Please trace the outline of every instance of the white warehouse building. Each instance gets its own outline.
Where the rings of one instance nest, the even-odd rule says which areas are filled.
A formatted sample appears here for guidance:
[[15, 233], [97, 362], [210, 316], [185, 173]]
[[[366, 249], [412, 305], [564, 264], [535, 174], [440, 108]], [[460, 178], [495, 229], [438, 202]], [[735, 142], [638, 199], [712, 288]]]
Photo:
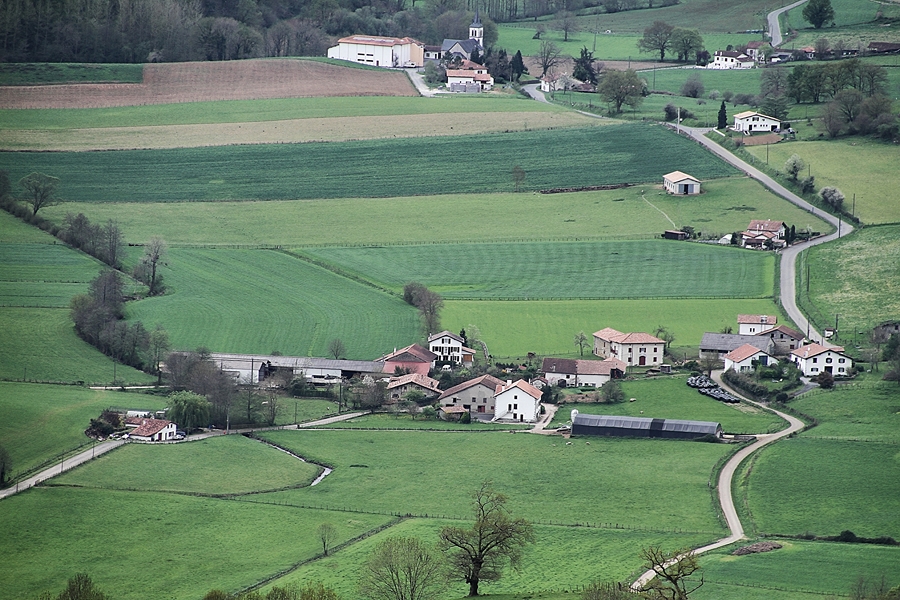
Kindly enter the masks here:
[[422, 67], [424, 62], [425, 45], [410, 37], [398, 38], [378, 36], [355, 35], [340, 39], [337, 46], [329, 47], [327, 56], [331, 58], [382, 67]]

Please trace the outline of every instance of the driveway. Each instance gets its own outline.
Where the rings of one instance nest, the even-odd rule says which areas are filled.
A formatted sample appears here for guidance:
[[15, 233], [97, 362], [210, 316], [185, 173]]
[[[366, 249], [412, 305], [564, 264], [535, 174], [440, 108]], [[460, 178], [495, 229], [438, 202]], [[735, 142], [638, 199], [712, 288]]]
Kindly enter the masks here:
[[549, 103], [545, 96], [543, 92], [539, 90], [539, 84], [528, 84], [523, 86], [522, 85], [522, 90], [530, 96], [531, 98], [544, 103]]

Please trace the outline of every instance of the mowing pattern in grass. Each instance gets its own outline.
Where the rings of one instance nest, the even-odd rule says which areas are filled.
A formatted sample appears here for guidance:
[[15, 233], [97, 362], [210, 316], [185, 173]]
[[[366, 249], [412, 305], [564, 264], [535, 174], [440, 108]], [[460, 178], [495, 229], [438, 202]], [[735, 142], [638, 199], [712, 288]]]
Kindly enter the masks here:
[[102, 411], [111, 406], [129, 407], [134, 409], [157, 410], [165, 408], [165, 400], [159, 397], [107, 391], [91, 390], [78, 386], [57, 386], [4, 382], [0, 383], [0, 440], [11, 456], [14, 474], [27, 471], [55, 457], [61, 452], [87, 444], [92, 441], [83, 434], [91, 418], [97, 418]]
[[[254, 503], [164, 494], [69, 488], [35, 489], [4, 501], [0, 507], [0, 561], [0, 584], [8, 598], [31, 598], [46, 590], [59, 591], [75, 572], [88, 572], [101, 590], [122, 600], [143, 600], [147, 598], [198, 599], [213, 587], [230, 591], [241, 589], [321, 553], [321, 543], [314, 532], [319, 523], [330, 522], [336, 526], [339, 544], [390, 521], [384, 516], [337, 513], [261, 505]], [[166, 568], [147, 568], [152, 564]]]
[[734, 326], [737, 314], [782, 314], [772, 300], [678, 300], [640, 300], [511, 301], [507, 302], [452, 300], [445, 302], [441, 325], [455, 332], [474, 324], [479, 328], [494, 357], [523, 356], [529, 351], [541, 355], [576, 356], [577, 350], [573, 344], [573, 335], [581, 330], [589, 334], [608, 326], [623, 331], [639, 331], [652, 332], [659, 326], [666, 326], [675, 336], [674, 345], [695, 356], [703, 331], [719, 331], [726, 326]]
[[49, 244], [60, 243], [54, 237], [44, 232], [37, 228], [27, 224], [4, 211], [0, 209], [0, 243], [13, 243], [17, 244], [30, 243], [36, 243]]
[[784, 547], [776, 551], [742, 556], [730, 556], [733, 547], [701, 557], [702, 573], [707, 583], [690, 597], [700, 600], [762, 600], [767, 599], [784, 600], [821, 598], [831, 594], [843, 596], [849, 594], [859, 577], [863, 577], [871, 584], [880, 583], [883, 575], [888, 588], [900, 583], [895, 567], [900, 559], [900, 549], [880, 546], [778, 540]]
[[353, 248], [325, 248], [307, 251], [311, 255], [335, 264], [340, 268], [400, 291], [407, 281], [419, 281], [439, 292], [447, 299], [525, 299], [679, 297], [738, 297], [747, 298], [771, 296], [775, 257], [768, 254], [728, 248], [655, 240], [647, 241], [442, 245]]
[[101, 263], [84, 254], [62, 245], [54, 245], [43, 243], [0, 243], [0, 306], [41, 307], [68, 307], [71, 299], [74, 295], [88, 292], [88, 284], [100, 271]]
[[[466, 169], [463, 177], [457, 163], [446, 158], [457, 154], [463, 139], [452, 137], [293, 145], [274, 145], [165, 150], [82, 153], [15, 153], [3, 155], [13, 181], [36, 169], [62, 179], [61, 196], [70, 201], [175, 201], [363, 197], [510, 191], [514, 185], [508, 171], [517, 164], [527, 172], [525, 190], [654, 181], [678, 167], [702, 179], [732, 175], [736, 170], [706, 152], [698, 152], [691, 142], [658, 126], [625, 125], [597, 128], [526, 132], [465, 137]], [[97, 189], [97, 173], [103, 173], [104, 187]]]
[[[641, 548], [654, 545], [672, 548], [702, 543], [702, 537], [696, 536], [614, 530], [602, 530], [566, 527], [536, 526], [535, 531], [536, 544], [528, 547], [520, 572], [507, 570], [499, 582], [483, 582], [479, 592], [507, 600], [520, 599], [525, 595], [535, 598], [557, 598], [542, 591], [579, 590], [596, 578], [626, 580], [641, 564], [638, 554]], [[428, 544], [435, 544], [441, 527], [447, 525], [459, 526], [461, 523], [429, 519], [410, 519], [396, 525], [387, 530], [328, 557], [305, 566], [273, 584], [280, 585], [290, 582], [320, 581], [336, 590], [342, 598], [356, 598], [360, 565], [366, 561], [377, 543], [386, 537], [395, 536], [416, 537]], [[443, 600], [463, 598], [469, 589], [459, 581], [438, 598]], [[559, 598], [573, 598], [572, 593]], [[503, 593], [516, 593], [507, 598]]]
[[[101, 457], [75, 471], [63, 475], [53, 480], [53, 484], [126, 490], [183, 492], [222, 495], [251, 493], [255, 491], [304, 486], [312, 482], [322, 469], [318, 466], [304, 462], [266, 444], [237, 435], [228, 435], [169, 446], [132, 444]], [[153, 469], [141, 468], [152, 463]]]
[[[807, 313], [820, 328], [833, 326], [835, 314], [840, 314], [840, 342], [847, 344], [856, 339], [853, 333], [862, 331], [867, 336], [873, 326], [900, 315], [900, 278], [896, 267], [900, 262], [900, 225], [867, 228], [857, 231], [850, 237], [825, 245], [815, 247], [804, 253], [800, 271], [800, 299]], [[806, 264], [810, 270], [809, 293], [806, 292]]]
[[616, 404], [566, 404], [560, 407], [553, 422], [562, 424], [570, 419], [570, 411], [573, 407], [585, 414], [596, 414], [638, 416], [660, 418], [697, 420], [719, 422], [727, 433], [767, 433], [782, 429], [787, 425], [782, 419], [761, 409], [747, 405], [727, 405], [700, 394], [694, 389], [687, 386], [683, 377], [623, 382], [622, 386], [626, 398], [635, 398], [636, 402], [627, 402]]
[[171, 249], [165, 276], [171, 292], [165, 296], [147, 299], [129, 305], [129, 318], [149, 324], [161, 323], [168, 330], [174, 348], [191, 349], [201, 346], [221, 352], [269, 353], [275, 350], [295, 356], [326, 356], [328, 344], [335, 338], [341, 339], [347, 349], [347, 357], [371, 360], [397, 347], [411, 343], [418, 338], [418, 317], [416, 311], [400, 299], [275, 251]]
[[[496, 489], [510, 492], [510, 508], [515, 514], [546, 523], [549, 518], [556, 524], [617, 523], [629, 527], [659, 530], [674, 529], [714, 534], [721, 531], [707, 485], [713, 464], [729, 449], [722, 445], [680, 442], [613, 439], [565, 446], [560, 439], [527, 434], [415, 432], [361, 432], [319, 430], [266, 432], [262, 435], [302, 455], [335, 467], [335, 471], [318, 486], [294, 491], [280, 492], [261, 496], [302, 505], [420, 515], [468, 518], [471, 491], [486, 479], [493, 479]], [[666, 480], [666, 497], [648, 492], [648, 486]], [[548, 495], [548, 485], [564, 481]], [[498, 462], [484, 457], [509, 457]]]
[[0, 86], [11, 85], [26, 85], [72, 83], [99, 83], [103, 82], [136, 83], [142, 82], [143, 76], [143, 64], [95, 64], [73, 63], [7, 63], [0, 65]]

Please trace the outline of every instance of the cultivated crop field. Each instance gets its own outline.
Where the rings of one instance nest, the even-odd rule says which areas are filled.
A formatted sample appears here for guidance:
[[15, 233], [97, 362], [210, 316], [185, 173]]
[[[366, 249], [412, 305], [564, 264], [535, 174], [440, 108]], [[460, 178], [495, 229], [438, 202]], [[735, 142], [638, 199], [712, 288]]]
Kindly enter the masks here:
[[[446, 158], [455, 154], [460, 141], [453, 137], [422, 138], [315, 144], [267, 145], [160, 150], [75, 153], [13, 153], [2, 155], [14, 180], [36, 170], [61, 178], [60, 196], [69, 201], [117, 201], [142, 202], [407, 196], [411, 195], [500, 192], [514, 189], [510, 170], [517, 165], [526, 171], [525, 190], [655, 181], [678, 167], [702, 179], [732, 175], [736, 171], [707, 152], [695, 152], [692, 143], [657, 126], [625, 124], [596, 128], [567, 129], [470, 136], [466, 138], [466, 177], [461, 177], [457, 163]], [[585, 169], [586, 156], [602, 156], [603, 160]], [[104, 186], [98, 191], [96, 173], [104, 173]], [[387, 156], [395, 164], [403, 164], [402, 169], [387, 169]], [[645, 151], [650, 146], [657, 150], [652, 156]]]
[[678, 355], [696, 356], [702, 333], [708, 331], [719, 331], [726, 326], [734, 326], [737, 314], [779, 314], [779, 323], [783, 319], [780, 309], [769, 299], [717, 300], [639, 299], [628, 300], [510, 301], [506, 302], [457, 300], [446, 301], [442, 316], [442, 326], [454, 331], [474, 325], [478, 327], [493, 357], [524, 357], [528, 351], [543, 355], [575, 357], [577, 349], [573, 344], [573, 335], [581, 330], [589, 334], [607, 326], [623, 331], [652, 331], [663, 325], [676, 336], [672, 346]]
[[561, 424], [570, 420], [570, 410], [577, 409], [580, 413], [609, 415], [642, 416], [657, 418], [697, 420], [719, 422], [726, 433], [746, 433], [751, 434], [772, 432], [784, 429], [786, 423], [776, 415], [745, 403], [733, 405], [723, 403], [702, 395], [687, 385], [684, 377], [666, 378], [622, 382], [622, 388], [626, 399], [635, 398], [635, 402], [626, 402], [615, 404], [565, 403], [559, 409], [553, 422]]
[[806, 291], [806, 272], [801, 273], [801, 300], [815, 322], [821, 326], [828, 326], [833, 323], [834, 315], [839, 313], [844, 324], [840, 331], [841, 341], [846, 343], [855, 338], [855, 332], [862, 331], [867, 336], [872, 326], [889, 319], [895, 319], [900, 312], [900, 280], [897, 276], [897, 266], [900, 262], [900, 225], [867, 228], [857, 231], [851, 236], [830, 244], [813, 248], [804, 253], [803, 270], [808, 263], [810, 278], [808, 295]]
[[419, 323], [416, 311], [399, 298], [347, 279], [280, 252], [267, 250], [227, 250], [171, 249], [164, 275], [170, 290], [168, 294], [131, 303], [128, 308], [128, 318], [150, 324], [162, 323], [169, 333], [174, 349], [193, 349], [203, 345], [212, 351], [266, 354], [277, 350], [287, 355], [304, 356], [326, 356], [328, 344], [337, 337], [344, 342], [349, 358], [372, 360], [408, 340], [417, 339]]
[[41, 212], [59, 224], [68, 212], [83, 212], [93, 223], [116, 219], [129, 242], [144, 242], [159, 234], [170, 244], [226, 245], [230, 244], [279, 245], [290, 246], [481, 242], [593, 239], [636, 239], [655, 238], [673, 226], [664, 213], [679, 227], [690, 225], [705, 236], [744, 230], [751, 219], [774, 219], [827, 231], [827, 224], [777, 197], [749, 179], [734, 177], [704, 181], [705, 194], [689, 197], [665, 195], [660, 183], [606, 191], [550, 194], [451, 194], [436, 196], [397, 197], [374, 200], [346, 198], [317, 201], [162, 203], [64, 203]]
[[[473, 244], [312, 249], [303, 253], [337, 266], [341, 270], [400, 291], [408, 281], [419, 281], [448, 299], [520, 299], [719, 297], [761, 298], [771, 296], [774, 273], [774, 256], [764, 253], [696, 244], [673, 243], [668, 240], [645, 241], [555, 242]], [[619, 278], [622, 273], [631, 274], [627, 279]], [[557, 282], [562, 268], [566, 275]]]
[[[567, 447], [559, 439], [529, 434], [417, 432], [315, 430], [266, 432], [260, 435], [305, 457], [335, 467], [335, 471], [316, 487], [261, 495], [257, 498], [328, 508], [464, 518], [469, 518], [469, 495], [484, 479], [492, 479], [497, 490], [509, 490], [509, 508], [517, 515], [543, 522], [550, 516], [555, 524], [608, 523], [658, 530], [678, 528], [685, 531], [708, 532], [712, 538], [721, 530], [707, 485], [713, 464], [729, 450], [724, 445], [651, 440], [599, 440], [587, 446], [582, 441]], [[664, 477], [670, 482], [665, 498], [647, 492], [647, 486]], [[509, 457], [499, 469], [497, 459], [488, 460], [484, 457]], [[551, 497], [546, 494], [549, 485], [555, 486]], [[615, 481], [615, 486], [602, 484]]]
[[71, 299], [74, 295], [88, 292], [88, 284], [100, 271], [101, 263], [90, 257], [60, 244], [56, 245], [44, 243], [0, 243], [0, 306], [41, 307], [68, 307]]
[[141, 83], [143, 75], [143, 64], [124, 64], [56, 63], [5, 63], [0, 66], [0, 86], [45, 84], [114, 82]]

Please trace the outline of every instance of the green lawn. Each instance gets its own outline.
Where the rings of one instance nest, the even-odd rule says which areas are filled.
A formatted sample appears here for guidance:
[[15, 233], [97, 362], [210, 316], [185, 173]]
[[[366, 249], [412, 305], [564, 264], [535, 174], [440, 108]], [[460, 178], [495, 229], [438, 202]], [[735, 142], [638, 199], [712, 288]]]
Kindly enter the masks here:
[[[696, 152], [693, 143], [658, 126], [627, 124], [613, 126], [466, 136], [466, 176], [461, 177], [458, 162], [446, 158], [456, 154], [462, 139], [453, 137], [325, 143], [230, 146], [164, 150], [46, 153], [2, 153], [12, 181], [36, 170], [61, 178], [60, 197], [70, 201], [142, 202], [409, 196], [435, 194], [501, 192], [514, 189], [510, 170], [518, 164], [527, 172], [524, 190], [656, 181], [676, 167], [703, 179], [733, 175], [734, 169], [707, 152]], [[104, 186], [97, 188], [98, 173], [102, 171]], [[402, 164], [403, 168], [389, 168], [389, 164]], [[586, 169], [590, 157], [597, 159]]]
[[[774, 273], [774, 256], [740, 249], [697, 244], [675, 243], [668, 240], [647, 241], [555, 242], [436, 245], [314, 249], [304, 252], [341, 269], [399, 292], [408, 281], [418, 281], [442, 294], [445, 299], [547, 299], [600, 298], [732, 297], [755, 298], [771, 296]], [[628, 279], [619, 278], [620, 273], [631, 273]]]
[[[125, 600], [143, 600], [147, 598], [198, 599], [213, 587], [233, 591], [278, 573], [301, 561], [315, 557], [322, 549], [314, 530], [320, 523], [331, 522], [338, 530], [338, 544], [390, 521], [386, 516], [337, 513], [171, 494], [66, 488], [42, 488], [17, 495], [0, 503], [0, 583], [7, 598], [33, 598], [46, 589], [58, 593], [69, 577], [79, 572], [88, 572], [96, 585], [110, 597]], [[146, 464], [142, 471], [152, 470], [153, 464]]]
[[276, 251], [264, 250], [215, 250], [171, 249], [164, 274], [169, 294], [128, 304], [128, 319], [150, 324], [162, 323], [169, 335], [174, 349], [192, 349], [203, 346], [215, 352], [268, 353], [275, 351], [297, 356], [326, 356], [328, 344], [336, 337], [344, 342], [348, 358], [372, 360], [395, 347], [406, 345], [418, 339], [419, 318], [415, 310], [400, 299]]
[[143, 242], [158, 234], [170, 244], [262, 244], [291, 246], [461, 242], [597, 239], [637, 239], [655, 237], [673, 226], [664, 213], [679, 227], [690, 225], [705, 236], [744, 230], [751, 219], [770, 218], [813, 228], [826, 227], [822, 222], [771, 193], [747, 177], [704, 180], [704, 194], [688, 197], [663, 194], [661, 180], [618, 190], [552, 194], [479, 193], [459, 195], [397, 197], [374, 200], [347, 198], [322, 201], [214, 202], [190, 203], [65, 203], [45, 210], [48, 219], [61, 223], [67, 212], [82, 211], [93, 223], [116, 219], [129, 242]]
[[149, 410], [158, 410], [165, 407], [165, 399], [154, 396], [108, 391], [91, 390], [83, 387], [0, 382], [0, 442], [11, 455], [14, 474], [26, 471], [56, 457], [61, 453], [89, 443], [90, 439], [83, 434], [92, 418], [97, 418], [102, 411], [112, 406]]
[[810, 600], [818, 598], [849, 595], [858, 578], [863, 577], [870, 585], [880, 583], [883, 575], [888, 588], [900, 584], [896, 566], [900, 558], [900, 549], [880, 546], [785, 540], [778, 540], [784, 547], [773, 552], [736, 556], [729, 554], [738, 546], [733, 546], [703, 556], [700, 560], [706, 584], [690, 597], [700, 600]]
[[320, 426], [319, 429], [351, 429], [368, 430], [372, 429], [389, 430], [395, 429], [412, 430], [459, 431], [467, 432], [478, 431], [489, 431], [519, 429], [530, 429], [532, 425], [526, 425], [480, 422], [475, 420], [468, 424], [439, 420], [425, 420], [420, 417], [414, 420], [409, 414], [368, 414], [348, 420]]
[[686, 385], [684, 377], [665, 378], [622, 382], [622, 387], [626, 398], [636, 398], [635, 402], [625, 402], [617, 404], [587, 404], [583, 403], [565, 404], [559, 408], [554, 423], [562, 424], [570, 420], [571, 408], [587, 414], [639, 416], [657, 418], [697, 420], [719, 422], [726, 433], [767, 433], [784, 429], [787, 425], [782, 419], [761, 409], [745, 404], [732, 405], [722, 403], [703, 395]]
[[107, 64], [71, 63], [5, 63], [0, 66], [0, 86], [19, 85], [30, 85], [72, 83], [141, 83], [143, 79], [143, 64]]
[[47, 233], [22, 221], [3, 210], [0, 210], [0, 243], [5, 244], [49, 244], [60, 243], [54, 237]]
[[899, 443], [900, 439], [900, 387], [894, 382], [879, 382], [867, 384], [840, 386], [834, 390], [819, 390], [805, 394], [792, 401], [790, 406], [806, 414], [815, 415], [820, 425], [805, 432], [804, 438], [819, 438]]
[[[728, 91], [738, 94], [746, 94], [757, 95], [760, 91], [760, 79], [762, 70], [758, 69], [740, 70], [685, 69], [676, 68], [672, 69], [661, 69], [640, 71], [639, 75], [648, 81], [651, 89], [671, 92], [680, 96], [682, 86], [689, 77], [697, 77], [703, 83], [705, 90], [701, 96], [707, 103], [711, 110], [715, 109], [713, 121], [717, 115], [721, 100], [721, 94]], [[720, 91], [719, 99], [715, 100], [709, 99], [709, 93], [715, 90]], [[703, 112], [704, 108], [696, 105], [696, 99], [690, 99], [694, 101], [693, 113]], [[736, 111], [731, 103], [725, 103], [729, 112]]]
[[[531, 434], [386, 431], [363, 432], [318, 430], [266, 432], [260, 435], [309, 458], [333, 466], [335, 471], [315, 487], [258, 496], [299, 505], [452, 518], [468, 518], [469, 494], [486, 478], [492, 479], [496, 488], [510, 496], [510, 508], [514, 513], [534, 520], [552, 520], [554, 524], [607, 523], [658, 530], [671, 529], [709, 533], [712, 538], [721, 530], [707, 485], [712, 467], [729, 448], [722, 445], [656, 440], [605, 439], [565, 446], [562, 439]], [[665, 498], [648, 492], [661, 477], [668, 481]], [[491, 457], [509, 457], [499, 463]], [[553, 494], [548, 494], [548, 485], [553, 485]]]
[[[862, 344], [874, 325], [889, 319], [896, 319], [900, 311], [900, 280], [897, 276], [897, 266], [900, 261], [900, 225], [865, 228], [837, 242], [812, 248], [804, 253], [800, 276], [800, 301], [818, 327], [833, 326], [835, 315], [839, 313], [840, 342], [847, 344], [857, 340]], [[806, 268], [809, 264], [809, 294], [806, 293]]]
[[[865, 224], [894, 223], [900, 222], [900, 203], [896, 202], [893, 184], [895, 180], [895, 168], [900, 156], [900, 150], [896, 146], [859, 137], [850, 137], [827, 141], [792, 142], [770, 146], [770, 164], [781, 170], [785, 162], [793, 153], [799, 155], [811, 168], [817, 187], [831, 186], [839, 188], [846, 196], [845, 205], [848, 210], [852, 210], [854, 193], [856, 197], [855, 213]], [[746, 149], [758, 159], [765, 160], [766, 146], [757, 146]]]
[[573, 335], [581, 330], [589, 334], [608, 326], [623, 332], [636, 331], [652, 332], [659, 326], [666, 326], [675, 336], [674, 345], [696, 355], [702, 334], [707, 331], [719, 331], [726, 326], [734, 326], [737, 314], [781, 314], [771, 300], [761, 299], [734, 300], [728, 299], [711, 300], [642, 299], [638, 300], [572, 300], [550, 301], [481, 301], [447, 300], [442, 315], [442, 326], [454, 331], [476, 324], [494, 357], [524, 357], [528, 351], [540, 355], [575, 356], [577, 349], [573, 344]]

